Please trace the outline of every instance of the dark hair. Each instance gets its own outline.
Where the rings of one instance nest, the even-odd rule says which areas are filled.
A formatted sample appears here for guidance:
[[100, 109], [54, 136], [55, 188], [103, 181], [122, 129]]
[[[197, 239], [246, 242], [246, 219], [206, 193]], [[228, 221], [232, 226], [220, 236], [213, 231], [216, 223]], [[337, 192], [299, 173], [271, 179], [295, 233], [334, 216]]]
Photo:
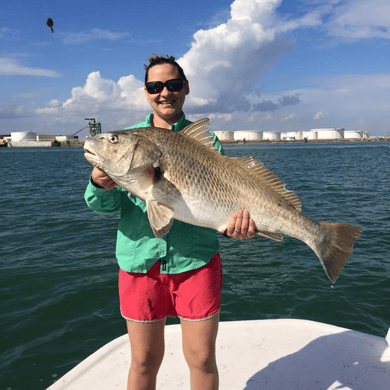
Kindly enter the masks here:
[[187, 81], [187, 79], [181, 66], [175, 61], [175, 57], [166, 55], [161, 55], [153, 54], [152, 56], [148, 58], [149, 64], [149, 65], [144, 64], [144, 67], [146, 71], [145, 74], [145, 85], [148, 81], [148, 75], [149, 69], [153, 67], [154, 66], [164, 64], [169, 64], [176, 68], [178, 71], [180, 78], [181, 78], [185, 81]]

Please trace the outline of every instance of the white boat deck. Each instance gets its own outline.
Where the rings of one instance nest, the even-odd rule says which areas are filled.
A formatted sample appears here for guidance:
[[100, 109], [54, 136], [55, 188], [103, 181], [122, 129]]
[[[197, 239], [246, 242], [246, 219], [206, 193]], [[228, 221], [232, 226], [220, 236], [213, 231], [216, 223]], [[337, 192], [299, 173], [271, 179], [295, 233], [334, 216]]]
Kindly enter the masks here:
[[[221, 390], [344, 390], [390, 390], [390, 330], [387, 339], [329, 325], [305, 320], [281, 319], [272, 320], [221, 322], [217, 342], [217, 359], [219, 370]], [[131, 359], [129, 343], [127, 335], [123, 335], [104, 346], [81, 363], [51, 386], [47, 390], [81, 390], [92, 389], [97, 390], [126, 389], [127, 377]], [[169, 325], [165, 329], [166, 345], [165, 356], [157, 379], [157, 390], [190, 389], [189, 380], [189, 372], [182, 353], [180, 325]]]

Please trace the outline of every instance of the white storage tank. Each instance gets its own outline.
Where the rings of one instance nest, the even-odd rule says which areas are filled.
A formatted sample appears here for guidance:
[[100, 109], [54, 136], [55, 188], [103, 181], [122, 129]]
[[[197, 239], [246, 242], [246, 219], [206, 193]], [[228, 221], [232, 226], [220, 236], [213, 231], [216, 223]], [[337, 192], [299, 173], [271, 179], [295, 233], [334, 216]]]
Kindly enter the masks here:
[[318, 138], [316, 139], [322, 140], [320, 139], [325, 140], [340, 139], [344, 138], [344, 129], [330, 128], [324, 128], [320, 129], [311, 129], [312, 132], [317, 132], [318, 134]]
[[281, 138], [281, 133], [279, 132], [263, 132], [263, 139], [266, 140], [280, 140]]
[[234, 132], [230, 131], [214, 131], [214, 132], [221, 142], [222, 141], [234, 141]]
[[281, 139], [284, 140], [294, 140], [296, 139], [295, 136], [296, 133], [294, 132], [282, 132], [281, 135]]
[[362, 139], [363, 137], [363, 133], [362, 131], [354, 130], [347, 130], [345, 131], [344, 132], [344, 138], [347, 139]]
[[258, 141], [263, 139], [263, 131], [254, 130], [252, 131], [248, 131], [248, 139], [246, 140], [253, 141]]
[[298, 140], [303, 140], [304, 138], [304, 133], [302, 131], [299, 131], [295, 132], [295, 139]]
[[313, 131], [308, 132], [308, 137], [306, 137], [310, 140], [318, 140], [318, 132], [316, 131], [311, 130]]
[[242, 131], [240, 130], [234, 132], [234, 140], [244, 140], [249, 141], [258, 140], [262, 140], [263, 138], [263, 133], [262, 131], [252, 130], [247, 131], [249, 130]]
[[30, 132], [24, 131], [22, 132], [11, 132], [11, 142], [19, 142], [23, 140], [24, 141], [36, 141], [37, 137], [37, 134], [34, 132]]

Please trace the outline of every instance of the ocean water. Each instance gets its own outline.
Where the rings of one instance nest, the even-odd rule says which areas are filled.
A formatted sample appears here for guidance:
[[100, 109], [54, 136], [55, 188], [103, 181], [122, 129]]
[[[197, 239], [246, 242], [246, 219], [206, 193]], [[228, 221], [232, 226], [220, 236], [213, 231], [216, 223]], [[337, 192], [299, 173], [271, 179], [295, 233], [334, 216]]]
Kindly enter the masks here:
[[[106, 343], [126, 332], [125, 323], [119, 314], [117, 291], [117, 267], [114, 255], [118, 215], [98, 216], [88, 209], [82, 197], [91, 171], [81, 148], [15, 149], [0, 149], [1, 200], [0, 227], [0, 333], [0, 388], [6, 390], [44, 390], [86, 357]], [[390, 261], [388, 253], [390, 245], [390, 142], [363, 143], [339, 143], [251, 145], [225, 146], [226, 154], [233, 156], [251, 155], [260, 159], [286, 182], [287, 188], [295, 191], [302, 200], [304, 214], [318, 221], [345, 222], [359, 225], [363, 230], [363, 235], [355, 244], [353, 254], [336, 284], [332, 286], [314, 253], [303, 242], [287, 237], [280, 243], [261, 238], [245, 241], [221, 238], [224, 273], [224, 285], [221, 321], [279, 318], [301, 318], [328, 323], [384, 337], [390, 324]]]

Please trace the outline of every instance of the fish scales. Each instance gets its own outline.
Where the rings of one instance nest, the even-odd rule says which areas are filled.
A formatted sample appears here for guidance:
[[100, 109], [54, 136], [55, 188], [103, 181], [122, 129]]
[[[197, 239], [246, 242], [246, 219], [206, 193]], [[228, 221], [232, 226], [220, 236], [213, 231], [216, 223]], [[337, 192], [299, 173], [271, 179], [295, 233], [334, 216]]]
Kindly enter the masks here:
[[214, 141], [207, 128], [208, 120], [204, 118], [177, 133], [167, 129], [149, 128], [129, 130], [97, 135], [85, 143], [85, 156], [90, 163], [106, 172], [116, 183], [145, 201], [151, 227], [158, 239], [168, 233], [174, 219], [224, 232], [232, 215], [239, 210], [249, 210], [251, 218], [255, 221], [257, 235], [280, 241], [285, 234], [304, 242], [317, 254], [328, 277], [335, 282], [352, 251], [353, 244], [361, 234], [361, 228], [347, 224], [316, 222], [301, 213], [301, 203], [297, 195], [292, 191], [287, 191], [283, 182], [259, 161], [250, 157], [229, 157], [221, 155], [213, 146]]

